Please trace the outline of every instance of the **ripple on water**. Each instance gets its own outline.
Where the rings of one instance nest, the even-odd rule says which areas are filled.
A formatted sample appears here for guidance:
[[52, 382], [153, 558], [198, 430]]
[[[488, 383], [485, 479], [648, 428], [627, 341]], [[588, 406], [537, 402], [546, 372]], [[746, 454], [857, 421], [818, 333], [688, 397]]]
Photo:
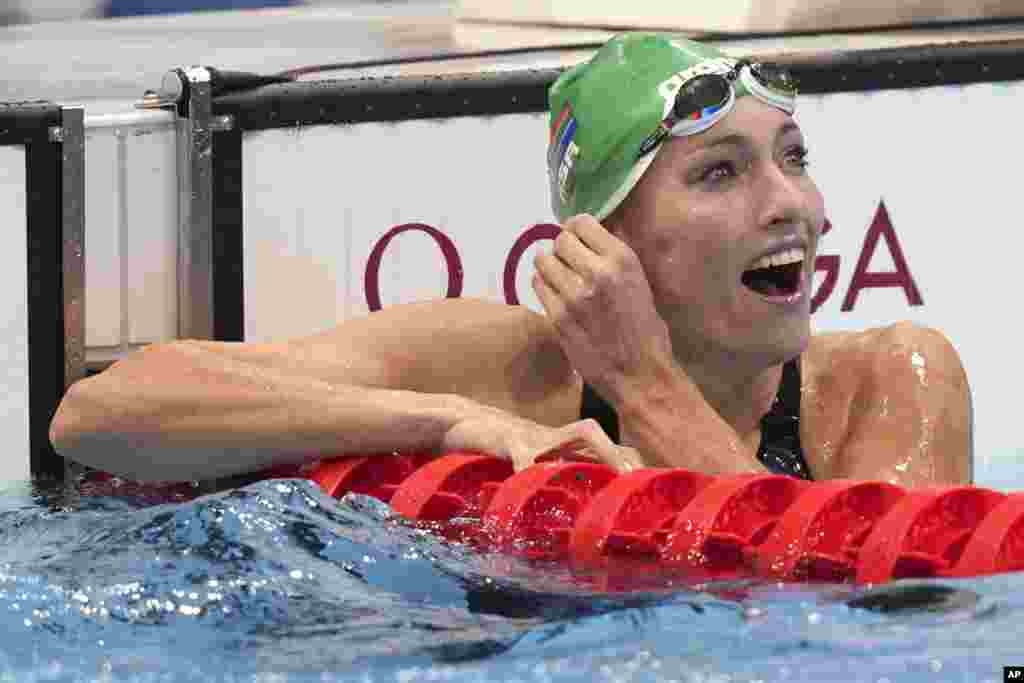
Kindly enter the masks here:
[[395, 517], [387, 506], [360, 495], [333, 502], [308, 482], [287, 480], [259, 483], [181, 503], [162, 505], [115, 497], [75, 500], [52, 490], [0, 497], [0, 681], [190, 681], [472, 680], [573, 681], [830, 681], [839, 670], [851, 672], [843, 681], [1001, 680], [1001, 666], [1018, 661], [1024, 581], [1019, 574], [973, 580], [900, 582], [868, 590], [836, 585], [782, 585], [749, 581], [699, 585], [647, 582], [661, 588], [633, 593], [604, 593], [576, 583], [564, 564], [532, 564], [446, 542]]

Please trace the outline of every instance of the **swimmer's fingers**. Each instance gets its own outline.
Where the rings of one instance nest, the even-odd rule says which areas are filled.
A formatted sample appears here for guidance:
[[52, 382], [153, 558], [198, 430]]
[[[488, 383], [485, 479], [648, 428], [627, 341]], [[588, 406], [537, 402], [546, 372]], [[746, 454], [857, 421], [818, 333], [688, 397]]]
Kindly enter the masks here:
[[590, 455], [585, 441], [577, 440], [573, 440], [568, 442], [560, 444], [536, 456], [533, 460], [534, 463], [540, 463], [558, 461], [599, 462], [600, 458]]
[[604, 263], [604, 259], [591, 249], [574, 233], [564, 228], [555, 240], [551, 253], [576, 275], [582, 283], [592, 283], [601, 279], [607, 267]]
[[590, 419], [578, 421], [562, 427], [553, 428], [525, 419], [495, 408], [481, 406], [476, 413], [454, 424], [445, 434], [440, 445], [440, 451], [467, 450], [489, 453], [511, 460], [517, 472], [541, 460], [588, 460], [606, 463], [622, 471], [629, 471], [643, 465], [641, 457], [635, 450], [621, 447], [613, 443], [595, 420]]
[[587, 214], [580, 214], [572, 217], [563, 224], [563, 231], [576, 237], [582, 245], [592, 252], [603, 257], [616, 257], [626, 244], [613, 234], [591, 215]]
[[620, 464], [617, 468], [624, 472], [629, 472], [649, 466], [639, 451], [633, 447], [616, 446]]
[[638, 450], [628, 447], [613, 445], [602, 452], [601, 456], [597, 460], [613, 467], [621, 472], [625, 473], [646, 467], [646, 466]]
[[613, 446], [603, 453], [603, 457], [581, 442], [570, 442], [545, 452], [533, 459], [533, 463], [556, 462], [583, 462], [607, 464], [622, 472], [630, 472], [645, 466], [639, 452], [630, 447]]
[[596, 421], [588, 419], [571, 424], [562, 430], [566, 438], [555, 446], [541, 453], [534, 458], [534, 462], [540, 462], [556, 460], [585, 461], [603, 462], [625, 473], [645, 466], [641, 455], [636, 449], [616, 445], [607, 435]]
[[[534, 262], [537, 273], [550, 290], [559, 295], [570, 308], [593, 299], [600, 288], [615, 279], [613, 264], [603, 254], [607, 251], [616, 251], [613, 243], [618, 241], [590, 216], [580, 215], [569, 220], [556, 238], [550, 252], [541, 252], [535, 257]], [[589, 245], [583, 238], [584, 234], [591, 241]], [[597, 244], [601, 249], [594, 249], [590, 244]]]
[[571, 301], [584, 296], [586, 284], [581, 276], [557, 255], [550, 253], [540, 253], [533, 259], [536, 270], [534, 277], [534, 287], [536, 291], [538, 282], [553, 294], [563, 300]]
[[563, 296], [553, 288], [549, 281], [539, 271], [533, 275], [532, 286], [548, 317], [554, 327], [560, 334], [560, 341], [567, 354], [570, 350], [564, 347], [566, 343], [563, 338], [569, 330], [566, 327], [569, 318], [565, 301]]
[[[584, 344], [585, 340], [579, 319], [582, 309], [581, 302], [589, 301], [586, 297], [591, 294], [583, 294], [583, 283], [567, 284], [564, 278], [561, 285], [553, 284], [552, 280], [543, 273], [551, 271], [540, 264], [548, 260], [558, 261], [556, 257], [548, 256], [542, 259], [538, 256], [538, 270], [532, 278], [532, 286], [554, 328], [559, 334], [559, 340], [567, 355], [573, 354], [573, 345]], [[579, 280], [578, 276], [570, 273], [570, 276]], [[566, 268], [562, 265], [555, 268]]]

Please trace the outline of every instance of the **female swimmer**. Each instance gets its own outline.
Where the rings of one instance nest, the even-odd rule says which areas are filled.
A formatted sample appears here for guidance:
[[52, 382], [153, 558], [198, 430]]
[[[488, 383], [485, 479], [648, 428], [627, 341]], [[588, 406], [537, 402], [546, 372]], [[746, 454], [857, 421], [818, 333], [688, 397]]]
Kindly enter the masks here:
[[825, 212], [822, 196], [809, 174], [807, 146], [795, 116], [795, 89], [784, 71], [736, 60], [704, 45], [659, 34], [632, 33], [610, 40], [591, 60], [565, 72], [550, 89], [549, 171], [554, 211], [564, 229], [550, 250], [537, 257], [533, 287], [547, 314], [485, 301], [458, 299], [394, 306], [308, 338], [269, 344], [180, 341], [150, 346], [70, 388], [52, 423], [51, 437], [59, 453], [87, 465], [138, 480], [208, 479], [332, 455], [421, 450], [478, 449], [511, 458], [519, 468], [560, 445], [621, 468], [668, 465], [719, 474], [772, 470], [803, 477], [881, 479], [908, 486], [971, 480], [972, 420], [968, 382], [956, 351], [941, 333], [906, 322], [855, 333], [811, 334], [810, 285]]

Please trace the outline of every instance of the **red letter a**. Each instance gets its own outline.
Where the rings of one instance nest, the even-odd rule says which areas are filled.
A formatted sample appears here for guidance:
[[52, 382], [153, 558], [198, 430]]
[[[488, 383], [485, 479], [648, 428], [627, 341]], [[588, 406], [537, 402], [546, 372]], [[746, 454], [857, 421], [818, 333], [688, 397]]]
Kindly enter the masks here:
[[[907, 265], [895, 231], [892, 225], [883, 200], [879, 205], [872, 223], [868, 230], [867, 235], [852, 277], [850, 286], [840, 309], [845, 312], [853, 309], [858, 295], [862, 289], [899, 287], [903, 289], [910, 305], [915, 306], [923, 305], [922, 298]], [[895, 272], [868, 272], [867, 269], [878, 243], [880, 237], [884, 237], [896, 268]]]

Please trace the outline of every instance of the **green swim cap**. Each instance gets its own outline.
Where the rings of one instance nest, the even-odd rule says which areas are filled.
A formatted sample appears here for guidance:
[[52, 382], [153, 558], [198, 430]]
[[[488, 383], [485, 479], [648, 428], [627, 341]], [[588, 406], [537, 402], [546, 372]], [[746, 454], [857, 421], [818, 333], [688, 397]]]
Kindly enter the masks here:
[[[669, 34], [636, 32], [618, 35], [610, 40], [588, 61], [565, 71], [549, 89], [550, 126], [548, 164], [553, 212], [560, 222], [576, 214], [587, 213], [602, 221], [624, 200], [653, 160], [658, 150], [641, 156], [640, 149], [673, 109], [676, 95], [684, 82], [701, 73], [729, 73], [739, 62], [712, 47]], [[767, 101], [770, 97], [749, 78], [738, 78], [732, 82], [736, 98], [753, 91]]]

